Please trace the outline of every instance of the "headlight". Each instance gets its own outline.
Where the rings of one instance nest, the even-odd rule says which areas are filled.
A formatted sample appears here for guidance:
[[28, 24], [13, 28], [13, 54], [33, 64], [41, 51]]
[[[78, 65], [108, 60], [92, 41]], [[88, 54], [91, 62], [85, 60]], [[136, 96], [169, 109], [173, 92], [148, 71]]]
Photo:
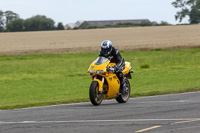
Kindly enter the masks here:
[[95, 73], [95, 70], [89, 70], [89, 73]]
[[104, 73], [104, 71], [102, 70], [97, 70], [96, 72], [97, 74], [102, 73]]

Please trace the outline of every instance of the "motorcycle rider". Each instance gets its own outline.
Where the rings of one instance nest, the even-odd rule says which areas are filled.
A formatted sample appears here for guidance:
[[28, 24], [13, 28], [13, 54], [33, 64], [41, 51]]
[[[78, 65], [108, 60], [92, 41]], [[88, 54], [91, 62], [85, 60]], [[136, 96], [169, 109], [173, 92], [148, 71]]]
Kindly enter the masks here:
[[112, 46], [112, 42], [108, 40], [106, 40], [102, 42], [101, 45], [101, 52], [100, 50], [99, 56], [108, 57], [106, 58], [111, 58], [111, 63], [116, 63], [115, 67], [114, 65], [114, 69], [116, 73], [116, 74], [120, 81], [120, 89], [122, 94], [125, 94], [125, 87], [126, 85], [124, 81], [124, 76], [122, 72], [125, 68], [125, 62], [117, 48], [116, 48]]

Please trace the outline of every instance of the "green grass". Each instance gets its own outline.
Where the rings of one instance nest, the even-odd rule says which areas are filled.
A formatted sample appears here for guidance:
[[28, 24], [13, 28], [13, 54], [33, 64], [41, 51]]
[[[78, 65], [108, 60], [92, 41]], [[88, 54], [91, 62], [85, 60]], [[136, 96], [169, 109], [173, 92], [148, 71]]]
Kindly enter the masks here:
[[[91, 81], [90, 75], [86, 73], [90, 64], [98, 55], [98, 53], [77, 53], [75, 54], [59, 54], [23, 55], [0, 55], [0, 109], [8, 109], [37, 106], [57, 104], [78, 102], [89, 101], [89, 88]], [[128, 61], [130, 61], [133, 67], [134, 74], [132, 74], [133, 79], [130, 80], [131, 86], [131, 96], [133, 97], [154, 95], [176, 93], [191, 91], [196, 91], [200, 90], [200, 49], [191, 49], [189, 50], [170, 50], [172, 51], [164, 50], [140, 51], [121, 52], [122, 56]]]

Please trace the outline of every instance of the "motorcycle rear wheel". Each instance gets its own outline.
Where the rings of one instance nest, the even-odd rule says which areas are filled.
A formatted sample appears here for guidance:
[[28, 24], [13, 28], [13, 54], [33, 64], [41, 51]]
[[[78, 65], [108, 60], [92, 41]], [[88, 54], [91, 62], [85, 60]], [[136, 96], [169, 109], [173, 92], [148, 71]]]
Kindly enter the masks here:
[[102, 93], [99, 92], [99, 88], [98, 83], [99, 82], [93, 81], [90, 86], [89, 94], [91, 103], [96, 106], [100, 105], [103, 99], [103, 97]]
[[130, 84], [127, 78], [125, 78], [124, 81], [126, 84], [126, 89], [125, 94], [122, 94], [117, 97], [116, 100], [118, 103], [126, 103], [128, 100], [130, 96]]

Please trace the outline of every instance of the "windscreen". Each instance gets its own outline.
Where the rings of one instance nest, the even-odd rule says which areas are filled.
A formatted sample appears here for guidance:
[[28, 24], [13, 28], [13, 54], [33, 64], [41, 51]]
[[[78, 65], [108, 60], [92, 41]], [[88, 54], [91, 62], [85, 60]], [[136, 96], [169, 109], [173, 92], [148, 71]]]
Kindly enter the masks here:
[[109, 60], [105, 57], [99, 56], [95, 61], [95, 65], [100, 65], [105, 63]]

